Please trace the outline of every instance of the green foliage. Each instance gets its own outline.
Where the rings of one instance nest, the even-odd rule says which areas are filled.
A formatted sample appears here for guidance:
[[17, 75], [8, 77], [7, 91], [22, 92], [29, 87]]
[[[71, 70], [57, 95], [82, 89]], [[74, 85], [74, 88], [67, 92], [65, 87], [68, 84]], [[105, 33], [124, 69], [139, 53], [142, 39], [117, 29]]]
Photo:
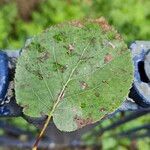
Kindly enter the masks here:
[[[39, 7], [39, 11], [37, 11], [33, 12], [33, 20], [39, 24], [41, 26], [47, 27], [48, 26], [52, 24], [54, 24], [62, 22], [73, 19], [77, 19], [82, 18], [85, 16], [86, 11], [87, 10], [83, 8], [87, 7], [84, 2], [79, 0], [73, 0], [70, 2], [66, 1], [54, 0], [56, 1], [48, 0], [47, 1], [42, 3]], [[42, 16], [42, 20], [41, 18]]]
[[106, 17], [109, 21], [112, 24], [117, 28], [127, 42], [131, 42], [135, 40], [149, 40], [150, 38], [149, 25], [150, 27], [150, 10], [149, 12], [150, 1], [148, 0], [140, 1], [142, 0], [95, 0], [93, 4], [94, 13], [95, 15], [93, 16], [99, 16], [101, 15]]
[[69, 20], [82, 18], [87, 17], [93, 17], [95, 18], [103, 16], [109, 21], [109, 23], [115, 26], [123, 36], [123, 37], [128, 43], [137, 40], [146, 40], [150, 39], [150, 34], [149, 30], [150, 22], [150, 13], [149, 9], [150, 1], [146, 0], [140, 1], [142, 0], [93, 0], [95, 1], [87, 0], [68, 0], [64, 1], [56, 0], [47, 0], [40, 3], [37, 9], [32, 12], [32, 17], [31, 21], [27, 22], [21, 19], [17, 7], [14, 3], [8, 3], [5, 5], [0, 5], [0, 47], [3, 48], [18, 48], [22, 47], [25, 40], [36, 34], [40, 32], [46, 28], [51, 25]]
[[[10, 35], [14, 33], [12, 33], [14, 21], [16, 19], [17, 11], [18, 10], [14, 9], [16, 6], [13, 2], [13, 4], [9, 4], [4, 6], [0, 6], [0, 47], [2, 48], [6, 46], [7, 44], [8, 46], [9, 41], [9, 37], [13, 35]], [[11, 14], [10, 12], [11, 9]]]
[[60, 130], [67, 131], [75, 130], [89, 124], [96, 122], [106, 115], [114, 111], [121, 105], [127, 94], [132, 82], [133, 76], [133, 70], [131, 57], [126, 45], [116, 31], [107, 24], [104, 19], [95, 20], [95, 23], [90, 22], [82, 23], [76, 23], [60, 25], [52, 27], [33, 39], [31, 43], [24, 49], [22, 55], [18, 60], [15, 79], [16, 78], [15, 87], [17, 101], [20, 105], [25, 106], [24, 113], [33, 117], [39, 117], [41, 113], [48, 114], [53, 117], [53, 121]]

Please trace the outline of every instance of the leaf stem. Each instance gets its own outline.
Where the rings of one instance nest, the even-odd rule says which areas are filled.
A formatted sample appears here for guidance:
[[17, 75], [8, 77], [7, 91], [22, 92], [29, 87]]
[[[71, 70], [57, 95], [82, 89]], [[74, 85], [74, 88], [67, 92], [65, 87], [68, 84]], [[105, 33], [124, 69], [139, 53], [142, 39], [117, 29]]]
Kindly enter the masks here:
[[50, 121], [53, 113], [55, 110], [55, 109], [59, 103], [64, 92], [70, 80], [70, 78], [73, 74], [75, 70], [76, 66], [71, 73], [69, 77], [69, 78], [66, 83], [63, 87], [63, 88], [60, 93], [58, 97], [56, 102], [53, 107], [52, 110], [48, 116], [49, 117], [45, 120], [47, 121], [45, 122], [43, 127], [35, 142], [33, 147], [32, 150], [37, 150], [37, 149], [39, 142], [41, 139]]
[[46, 118], [46, 122], [45, 122], [43, 127], [35, 142], [33, 147], [32, 150], [37, 150], [37, 149], [39, 142], [41, 139], [49, 123], [52, 116], [53, 115], [49, 115], [47, 119]]

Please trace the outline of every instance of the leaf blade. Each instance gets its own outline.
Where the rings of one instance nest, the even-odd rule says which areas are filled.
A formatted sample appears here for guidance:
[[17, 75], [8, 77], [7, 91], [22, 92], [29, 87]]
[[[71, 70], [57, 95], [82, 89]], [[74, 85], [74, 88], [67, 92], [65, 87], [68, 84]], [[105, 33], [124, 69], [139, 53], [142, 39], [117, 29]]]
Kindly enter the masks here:
[[[83, 27], [77, 27], [71, 24], [60, 26], [52, 27], [41, 35], [35, 38], [29, 46], [25, 48], [17, 66], [16, 77], [16, 92], [17, 102], [23, 105], [29, 105], [24, 110], [25, 113], [31, 116], [39, 117], [41, 112], [53, 117], [54, 122], [59, 129], [65, 131], [72, 131], [99, 120], [107, 114], [112, 112], [120, 105], [127, 94], [132, 82], [133, 74], [133, 68], [130, 53], [122, 39], [118, 38], [118, 33], [113, 29], [104, 26], [105, 30], [100, 26], [88, 20]], [[25, 97], [27, 101], [23, 101]], [[31, 90], [34, 89], [35, 93]], [[108, 31], [104, 31], [108, 29]]]

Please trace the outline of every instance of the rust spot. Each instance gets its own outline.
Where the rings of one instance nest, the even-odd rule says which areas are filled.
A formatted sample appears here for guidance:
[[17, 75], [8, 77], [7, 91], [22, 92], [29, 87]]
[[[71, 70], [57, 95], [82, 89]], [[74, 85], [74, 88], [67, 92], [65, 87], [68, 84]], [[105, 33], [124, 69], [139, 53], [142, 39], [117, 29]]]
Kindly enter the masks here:
[[81, 128], [89, 124], [92, 124], [93, 123], [93, 119], [91, 118], [82, 119], [82, 118], [76, 115], [74, 118], [74, 120], [76, 123], [78, 128]]
[[74, 45], [73, 44], [69, 44], [69, 46], [67, 48], [67, 54], [71, 54], [74, 50]]
[[50, 53], [46, 51], [47, 52], [43, 52], [42, 55], [37, 58], [40, 62], [44, 62], [46, 60], [50, 58]]
[[103, 112], [107, 110], [103, 107], [98, 110], [101, 112]]
[[101, 17], [101, 18], [93, 20], [92, 22], [98, 23], [101, 27], [102, 27], [103, 31], [108, 31], [112, 30], [112, 28], [105, 19], [106, 18]]
[[104, 63], [108, 63], [113, 60], [113, 58], [111, 54], [107, 54], [104, 58]]
[[86, 82], [82, 81], [81, 80], [80, 85], [83, 91], [84, 90], [88, 88], [88, 84]]
[[[87, 20], [93, 23], [96, 23], [102, 27], [103, 31], [108, 31], [112, 30], [112, 28], [105, 19], [106, 18], [102, 17], [100, 18], [92, 20], [94, 19], [89, 19]], [[74, 21], [70, 22], [70, 24], [77, 27], [82, 28], [84, 27], [84, 23], [80, 21]]]
[[82, 28], [83, 27], [84, 27], [83, 23], [79, 21], [71, 21], [70, 24], [76, 27]]

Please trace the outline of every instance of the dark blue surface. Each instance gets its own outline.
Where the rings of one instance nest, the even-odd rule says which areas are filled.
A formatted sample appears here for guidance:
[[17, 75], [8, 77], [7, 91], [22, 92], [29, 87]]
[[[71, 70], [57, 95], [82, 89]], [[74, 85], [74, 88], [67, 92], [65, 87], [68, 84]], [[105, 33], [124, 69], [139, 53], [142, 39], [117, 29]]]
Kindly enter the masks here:
[[8, 75], [9, 76], [8, 60], [8, 58], [6, 54], [4, 52], [0, 51], [0, 104], [4, 103], [3, 102], [8, 88], [9, 79]]
[[0, 117], [8, 117], [21, 116], [22, 112], [22, 107], [21, 107], [18, 105], [17, 104], [14, 96], [10, 97], [7, 97], [6, 93], [7, 93], [8, 88], [10, 80], [12, 80], [14, 75], [13, 71], [11, 70], [16, 68], [12, 68], [12, 64], [10, 69], [10, 67], [9, 63], [11, 64], [12, 61], [15, 57], [19, 55], [19, 51], [5, 51], [0, 51], [0, 100]]
[[0, 116], [6, 116], [10, 115], [11, 111], [10, 110], [7, 106], [0, 106]]

